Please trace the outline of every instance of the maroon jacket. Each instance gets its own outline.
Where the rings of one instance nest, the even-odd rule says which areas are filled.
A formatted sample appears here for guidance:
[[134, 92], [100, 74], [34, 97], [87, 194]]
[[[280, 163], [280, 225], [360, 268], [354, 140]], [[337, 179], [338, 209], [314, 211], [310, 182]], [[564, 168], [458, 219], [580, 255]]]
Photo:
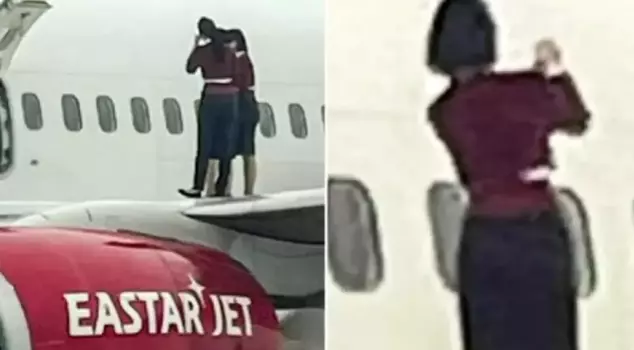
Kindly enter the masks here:
[[236, 78], [236, 84], [241, 91], [247, 90], [255, 85], [255, 81], [254, 68], [251, 60], [248, 54], [245, 53], [237, 58], [238, 70]]
[[239, 79], [240, 73], [240, 66], [234, 50], [227, 48], [224, 51], [224, 60], [220, 63], [214, 55], [212, 46], [210, 43], [195, 48], [191, 53], [186, 64], [186, 71], [192, 75], [200, 68], [204, 79], [216, 79], [231, 78], [232, 82], [228, 84], [206, 83], [204, 90], [210, 92], [237, 92], [238, 88], [236, 84]]
[[524, 170], [542, 165], [552, 166], [549, 138], [556, 131], [579, 133], [586, 131], [589, 115], [570, 75], [565, 75], [547, 80], [541, 74], [533, 72], [483, 74], [465, 85], [452, 86], [430, 106], [429, 117], [439, 137], [446, 145], [452, 157], [461, 181], [469, 191], [471, 203], [470, 213], [485, 215], [506, 216], [549, 209], [554, 205], [549, 181], [525, 182], [519, 175]]

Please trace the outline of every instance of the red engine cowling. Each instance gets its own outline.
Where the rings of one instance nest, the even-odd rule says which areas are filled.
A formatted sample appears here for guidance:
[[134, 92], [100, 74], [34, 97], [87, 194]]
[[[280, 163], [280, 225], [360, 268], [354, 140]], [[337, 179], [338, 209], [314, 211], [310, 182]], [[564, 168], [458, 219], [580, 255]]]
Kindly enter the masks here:
[[[0, 319], [4, 332], [5, 349], [11, 350], [10, 344], [22, 344], [19, 339], [29, 339], [31, 349], [55, 349], [178, 350], [239, 349], [278, 350], [282, 343], [274, 308], [264, 290], [244, 267], [224, 253], [201, 247], [134, 234], [104, 231], [49, 228], [0, 228], [0, 274], [14, 288], [17, 298], [13, 306], [5, 300], [0, 307]], [[27, 321], [22, 334], [10, 324], [21, 317]]]

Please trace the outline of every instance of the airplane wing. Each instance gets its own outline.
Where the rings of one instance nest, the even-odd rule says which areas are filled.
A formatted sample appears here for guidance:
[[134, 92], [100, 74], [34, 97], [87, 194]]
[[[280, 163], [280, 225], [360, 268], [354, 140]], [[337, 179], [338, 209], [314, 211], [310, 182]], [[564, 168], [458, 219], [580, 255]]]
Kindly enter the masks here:
[[67, 202], [31, 201], [0, 201], [0, 223], [7, 223], [25, 216], [31, 215], [39, 212], [68, 204]]
[[277, 295], [269, 295], [273, 301], [274, 306], [278, 310], [293, 310], [307, 308], [323, 308], [325, 305], [325, 292], [323, 289], [318, 291], [302, 295], [295, 296]]
[[[318, 246], [324, 246], [324, 201], [325, 191], [321, 189], [313, 190], [286, 192], [271, 195], [226, 199], [206, 199], [196, 201], [194, 205], [181, 212], [190, 218], [245, 234], [291, 243]], [[323, 250], [321, 255], [308, 254], [303, 258], [292, 257], [288, 260], [283, 256], [279, 257], [272, 253], [260, 257], [252, 267], [255, 274], [264, 285], [276, 285], [275, 291], [270, 296], [280, 318], [295, 314], [299, 310], [324, 308], [323, 275]], [[313, 281], [309, 284], [314, 286], [321, 285], [319, 289], [301, 287], [299, 293], [297, 289], [303, 277]], [[292, 264], [293, 268], [282, 276], [275, 269], [281, 264]], [[280, 286], [285, 286], [290, 289], [276, 289]], [[288, 278], [293, 281], [289, 285]], [[272, 268], [266, 268], [269, 264]], [[298, 276], [298, 271], [302, 277]]]
[[261, 196], [253, 196], [220, 201], [215, 199], [197, 201], [195, 205], [182, 211], [186, 216], [206, 223], [252, 235], [293, 243], [324, 245], [324, 189], [318, 189], [314, 190], [293, 191]]

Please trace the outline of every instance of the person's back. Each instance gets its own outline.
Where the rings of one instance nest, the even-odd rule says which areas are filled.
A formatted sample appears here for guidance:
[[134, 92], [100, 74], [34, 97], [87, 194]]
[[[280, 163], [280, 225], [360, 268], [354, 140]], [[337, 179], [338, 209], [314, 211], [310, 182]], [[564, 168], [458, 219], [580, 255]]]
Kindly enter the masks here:
[[451, 92], [440, 99], [430, 108], [430, 117], [450, 150], [463, 181], [470, 194], [472, 211], [477, 213], [512, 214], [550, 208], [553, 203], [547, 179], [526, 179], [523, 174], [537, 168], [551, 166], [550, 159], [549, 136], [558, 129], [582, 124], [586, 122], [587, 114], [582, 106], [570, 79], [566, 76], [548, 80], [537, 72], [519, 72], [515, 73], [495, 73], [478, 76], [470, 82], [453, 87]]
[[[196, 48], [192, 56], [191, 64], [201, 68], [202, 77], [205, 79], [217, 79], [230, 78], [234, 76], [234, 67], [236, 59], [235, 59], [233, 51], [229, 49], [223, 49], [222, 53], [224, 57], [220, 60], [216, 58], [216, 53], [214, 52], [214, 48], [211, 42], [209, 42]], [[189, 71], [194, 71], [195, 67], [186, 69]]]
[[[558, 213], [547, 173], [539, 174], [539, 169], [551, 167], [551, 155], [548, 143], [550, 135], [557, 131], [580, 134], [586, 130], [589, 116], [570, 77], [566, 73], [550, 78], [535, 72], [496, 74], [484, 70], [467, 78], [457, 73], [453, 84], [430, 108], [430, 119], [440, 139], [447, 147], [461, 181], [467, 188], [470, 196], [469, 212], [465, 215], [458, 259], [461, 312], [465, 349], [476, 350], [534, 349], [555, 350], [576, 350], [576, 300], [573, 288], [570, 249], [565, 227]], [[500, 312], [510, 316], [502, 321], [498, 316]]]
[[462, 219], [462, 233], [458, 256], [459, 294], [464, 350], [578, 350], [577, 335], [576, 295], [573, 282], [571, 249], [566, 227], [555, 205], [548, 177], [553, 162], [548, 143], [549, 136], [557, 131], [580, 135], [586, 130], [589, 116], [571, 79], [564, 71], [558, 53], [540, 56], [533, 72], [491, 73], [495, 62], [495, 23], [480, 0], [444, 0], [431, 28], [428, 67], [452, 79], [452, 86], [430, 107], [429, 116], [438, 137], [447, 147], [461, 181], [467, 188], [470, 195], [469, 211]]

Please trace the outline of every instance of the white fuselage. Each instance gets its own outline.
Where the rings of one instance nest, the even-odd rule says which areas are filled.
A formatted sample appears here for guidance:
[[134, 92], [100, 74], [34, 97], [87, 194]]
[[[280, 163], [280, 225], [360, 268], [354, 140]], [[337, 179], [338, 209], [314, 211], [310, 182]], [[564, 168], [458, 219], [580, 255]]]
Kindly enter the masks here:
[[[245, 32], [256, 71], [256, 94], [259, 102], [270, 104], [274, 111], [275, 135], [266, 138], [258, 128], [256, 139], [258, 170], [256, 192], [263, 193], [323, 187], [323, 160], [324, 128], [321, 109], [323, 105], [323, 11], [319, 3], [300, 5], [291, 1], [267, 1], [254, 3], [242, 0], [229, 3], [192, 0], [185, 4], [148, 2], [51, 0], [51, 6], [24, 36], [3, 78], [8, 87], [13, 121], [13, 164], [10, 170], [0, 175], [1, 201], [70, 201], [127, 198], [141, 200], [178, 199], [177, 188], [191, 186], [197, 132], [194, 101], [200, 97], [201, 79], [199, 75], [190, 76], [185, 73], [185, 61], [193, 44], [197, 20], [202, 16], [212, 17], [221, 27], [241, 29]], [[83, 126], [80, 131], [69, 131], [64, 122], [61, 96], [65, 94], [73, 94], [79, 102]], [[100, 128], [96, 99], [100, 95], [108, 96], [114, 103], [118, 130], [107, 134]], [[41, 106], [42, 126], [40, 130], [30, 130], [25, 123], [23, 97], [25, 93], [35, 93]], [[143, 135], [133, 127], [130, 99], [140, 97], [147, 102], [151, 130]], [[183, 130], [181, 134], [169, 134], [162, 106], [165, 98], [175, 98], [180, 107]], [[293, 102], [304, 108], [308, 132], [305, 138], [297, 137], [292, 133], [288, 107]], [[234, 163], [233, 193], [242, 193], [242, 163], [238, 159]], [[285, 9], [283, 17], [277, 9]]]
[[[327, 30], [339, 35], [327, 40], [328, 159], [328, 173], [357, 177], [367, 185], [376, 203], [385, 264], [385, 279], [378, 289], [370, 293], [357, 294], [345, 292], [328, 277], [328, 347], [334, 349], [346, 349], [351, 343], [360, 348], [378, 348], [460, 350], [462, 340], [456, 295], [444, 287], [437, 270], [427, 203], [427, 192], [434, 181], [456, 181], [449, 156], [426, 121], [426, 107], [441, 89], [423, 65], [424, 35], [439, 0], [406, 0], [399, 2], [344, 0], [330, 3], [328, 17], [335, 12], [338, 18]], [[566, 64], [574, 76], [594, 117], [589, 133], [580, 139], [556, 136], [552, 143], [558, 168], [553, 178], [554, 183], [572, 188], [579, 194], [589, 215], [598, 282], [596, 291], [588, 298], [579, 301], [580, 349], [622, 350], [634, 348], [634, 211], [634, 165], [630, 151], [634, 146], [631, 132], [634, 128], [630, 87], [634, 72], [631, 68], [631, 46], [623, 42], [634, 30], [630, 23], [632, 2], [612, 0], [598, 4], [566, 0], [554, 4], [548, 0], [518, 3], [488, 1], [499, 22], [501, 66], [529, 66], [532, 59], [532, 45], [540, 36], [552, 36], [563, 46]], [[359, 65], [358, 56], [373, 57]], [[374, 24], [379, 22], [383, 25], [359, 27], [359, 23]]]

